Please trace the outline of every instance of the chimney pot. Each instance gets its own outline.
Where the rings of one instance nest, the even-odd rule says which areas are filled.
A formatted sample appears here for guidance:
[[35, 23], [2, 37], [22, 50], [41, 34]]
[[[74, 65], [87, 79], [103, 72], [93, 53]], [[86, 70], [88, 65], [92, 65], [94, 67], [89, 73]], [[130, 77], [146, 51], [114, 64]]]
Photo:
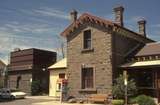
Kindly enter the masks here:
[[71, 22], [75, 22], [77, 19], [78, 12], [77, 11], [73, 9], [70, 13], [71, 21]]
[[143, 19], [137, 22], [139, 27], [139, 34], [140, 34], [146, 37], [146, 20]]
[[120, 6], [116, 7], [113, 9], [115, 13], [115, 22], [121, 26], [123, 27], [124, 23], [123, 22], [123, 14], [124, 10], [123, 6]]

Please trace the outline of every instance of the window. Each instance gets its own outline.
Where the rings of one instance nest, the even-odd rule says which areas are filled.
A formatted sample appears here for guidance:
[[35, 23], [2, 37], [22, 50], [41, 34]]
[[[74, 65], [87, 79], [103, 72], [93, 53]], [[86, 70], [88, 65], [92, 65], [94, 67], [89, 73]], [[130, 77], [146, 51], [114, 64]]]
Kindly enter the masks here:
[[151, 71], [146, 71], [148, 72], [143, 71], [145, 72], [139, 72], [137, 76], [137, 85], [140, 87], [154, 87], [153, 84], [153, 75]]
[[56, 91], [60, 91], [61, 89], [61, 83], [57, 83], [56, 86]]
[[84, 40], [83, 45], [84, 49], [90, 49], [91, 47], [91, 30], [88, 30], [84, 31], [84, 37], [83, 35], [84, 39], [82, 40]]
[[58, 90], [61, 90], [61, 83], [58, 83]]
[[65, 77], [65, 73], [60, 73], [59, 75], [59, 79], [64, 79]]
[[83, 68], [82, 71], [82, 89], [93, 88], [93, 68]]
[[19, 76], [17, 77], [16, 88], [19, 88], [21, 77], [22, 76]]
[[147, 71], [142, 71], [142, 70], [138, 72], [135, 71], [133, 74], [133, 72], [129, 72], [130, 76], [128, 77], [133, 78], [134, 78], [136, 82], [137, 87], [140, 87], [141, 89], [144, 88], [153, 88], [154, 86], [154, 78], [153, 71], [152, 71], [148, 69], [145, 70]]

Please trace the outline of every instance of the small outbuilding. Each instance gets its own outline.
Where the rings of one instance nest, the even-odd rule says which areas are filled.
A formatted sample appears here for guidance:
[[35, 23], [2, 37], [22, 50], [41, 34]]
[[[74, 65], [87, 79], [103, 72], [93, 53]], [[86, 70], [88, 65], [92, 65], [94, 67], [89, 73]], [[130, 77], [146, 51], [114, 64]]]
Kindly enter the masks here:
[[49, 96], [58, 97], [60, 97], [61, 93], [62, 82], [64, 79], [65, 81], [67, 77], [66, 76], [67, 61], [67, 60], [66, 58], [63, 59], [54, 64], [48, 68], [50, 72], [50, 76], [49, 89]]

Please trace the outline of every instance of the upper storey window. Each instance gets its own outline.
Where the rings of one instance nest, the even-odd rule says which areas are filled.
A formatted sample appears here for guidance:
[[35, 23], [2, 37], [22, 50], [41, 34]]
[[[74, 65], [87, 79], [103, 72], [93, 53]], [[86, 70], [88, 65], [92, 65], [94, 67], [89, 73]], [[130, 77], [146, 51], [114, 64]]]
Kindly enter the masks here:
[[83, 35], [84, 33], [83, 39], [84, 37], [83, 41], [84, 40], [83, 44], [83, 48], [86, 49], [91, 49], [91, 30], [88, 30], [84, 31]]

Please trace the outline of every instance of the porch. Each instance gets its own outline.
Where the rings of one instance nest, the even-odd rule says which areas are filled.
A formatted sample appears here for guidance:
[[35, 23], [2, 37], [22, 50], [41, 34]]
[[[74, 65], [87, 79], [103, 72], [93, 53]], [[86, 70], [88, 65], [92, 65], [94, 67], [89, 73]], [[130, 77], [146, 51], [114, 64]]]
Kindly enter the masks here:
[[139, 61], [131, 63], [127, 63], [121, 66], [121, 68], [125, 71], [127, 71], [128, 76], [129, 74], [129, 79], [133, 78], [135, 80], [138, 90], [138, 94], [144, 94], [152, 97], [157, 99], [158, 102], [160, 102], [160, 60], [155, 60], [153, 61]]

